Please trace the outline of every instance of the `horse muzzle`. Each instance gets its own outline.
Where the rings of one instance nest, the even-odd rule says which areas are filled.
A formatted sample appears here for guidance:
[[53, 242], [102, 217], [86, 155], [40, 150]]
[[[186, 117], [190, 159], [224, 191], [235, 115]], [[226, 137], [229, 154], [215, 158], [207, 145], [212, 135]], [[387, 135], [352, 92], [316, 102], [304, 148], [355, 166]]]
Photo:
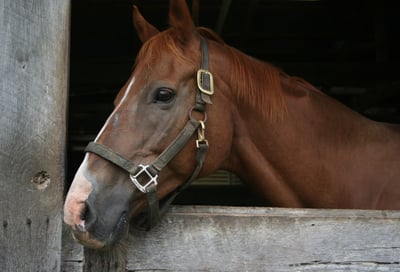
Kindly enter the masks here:
[[97, 249], [105, 248], [113, 245], [117, 243], [127, 235], [129, 227], [129, 220], [128, 216], [129, 204], [132, 199], [132, 193], [123, 183], [119, 182], [112, 188], [108, 187], [104, 188], [94, 181], [90, 181], [82, 174], [80, 169], [75, 177], [70, 189], [67, 195], [64, 206], [64, 222], [71, 227], [74, 238], [84, 246]]
[[92, 238], [90, 233], [86, 231], [78, 230], [73, 230], [72, 235], [75, 241], [79, 242], [81, 244], [86, 247], [96, 249], [103, 249], [106, 247], [106, 243], [98, 240], [94, 238]]
[[105, 249], [113, 246], [125, 237], [128, 233], [129, 225], [126, 211], [125, 213], [124, 211], [119, 218], [112, 231], [107, 235], [102, 234], [102, 232], [95, 228], [91, 227], [87, 230], [84, 219], [82, 223], [75, 225], [72, 232], [73, 238], [84, 246], [89, 248], [98, 249]]

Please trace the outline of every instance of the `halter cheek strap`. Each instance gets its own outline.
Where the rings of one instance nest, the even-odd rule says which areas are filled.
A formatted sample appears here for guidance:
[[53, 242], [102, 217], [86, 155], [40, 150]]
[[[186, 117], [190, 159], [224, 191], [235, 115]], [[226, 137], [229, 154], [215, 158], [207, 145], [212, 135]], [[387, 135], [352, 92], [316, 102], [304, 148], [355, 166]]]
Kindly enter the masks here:
[[[147, 201], [147, 229], [150, 229], [158, 223], [161, 217], [166, 211], [169, 206], [180, 192], [189, 186], [201, 171], [208, 149], [208, 142], [205, 136], [205, 125], [207, 117], [205, 110], [205, 104], [211, 104], [211, 97], [214, 92], [213, 79], [212, 75], [208, 70], [208, 46], [206, 40], [200, 36], [201, 43], [202, 57], [201, 67], [197, 73], [197, 87], [195, 104], [189, 113], [189, 118], [185, 126], [169, 146], [158, 156], [154, 162], [148, 165], [137, 164], [117, 153], [111, 149], [97, 142], [90, 142], [84, 151], [93, 153], [113, 163], [129, 173], [129, 177], [133, 183], [140, 191], [146, 195]], [[160, 204], [157, 195], [157, 185], [158, 174], [183, 148], [192, 137], [197, 130], [196, 150], [196, 166], [192, 174], [186, 182], [174, 191]], [[204, 120], [197, 120], [193, 118], [192, 111], [198, 111], [204, 115]]]

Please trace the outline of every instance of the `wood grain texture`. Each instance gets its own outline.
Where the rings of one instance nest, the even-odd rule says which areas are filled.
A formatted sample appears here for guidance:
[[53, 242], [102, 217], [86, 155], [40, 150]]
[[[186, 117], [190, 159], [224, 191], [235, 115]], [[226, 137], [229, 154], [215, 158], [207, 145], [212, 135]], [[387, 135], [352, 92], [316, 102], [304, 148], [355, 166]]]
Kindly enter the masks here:
[[[167, 214], [160, 225], [148, 232], [133, 229], [128, 240], [127, 260], [126, 271], [289, 271], [330, 271], [391, 271], [400, 272], [400, 211], [323, 210], [303, 209], [219, 207], [195, 206], [173, 206]], [[83, 260], [83, 255], [73, 257]]]
[[61, 256], [62, 260], [61, 271], [66, 272], [83, 271], [84, 259], [84, 251], [83, 246], [74, 241], [72, 236], [71, 229], [64, 225], [62, 232], [62, 254]]
[[127, 270], [132, 271], [148, 270], [191, 271], [389, 271], [400, 271], [400, 212], [336, 210], [308, 210], [253, 208], [183, 207], [175, 207], [168, 215], [160, 226], [148, 233], [134, 232], [131, 245], [128, 252], [128, 261]]
[[69, 26], [70, 1], [64, 0], [5, 0], [0, 2], [0, 107], [1, 111], [0, 120], [0, 271], [59, 271], [61, 262], [61, 232], [62, 228], [61, 213], [65, 165], [64, 158], [65, 154], [66, 110], [68, 74]]

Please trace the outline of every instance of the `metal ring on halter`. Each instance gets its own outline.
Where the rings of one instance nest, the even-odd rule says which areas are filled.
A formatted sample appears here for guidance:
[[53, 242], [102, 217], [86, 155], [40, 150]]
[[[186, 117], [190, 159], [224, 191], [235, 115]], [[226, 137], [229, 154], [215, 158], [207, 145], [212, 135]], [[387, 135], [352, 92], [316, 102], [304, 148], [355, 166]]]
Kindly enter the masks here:
[[193, 118], [192, 113], [194, 109], [195, 111], [195, 106], [194, 106], [190, 109], [189, 114], [189, 118], [192, 120], [203, 121], [201, 122], [206, 123], [207, 121], [207, 112], [203, 112], [197, 111], [198, 112], [202, 114], [203, 114], [204, 118], [203, 120], [198, 120], [195, 118]]

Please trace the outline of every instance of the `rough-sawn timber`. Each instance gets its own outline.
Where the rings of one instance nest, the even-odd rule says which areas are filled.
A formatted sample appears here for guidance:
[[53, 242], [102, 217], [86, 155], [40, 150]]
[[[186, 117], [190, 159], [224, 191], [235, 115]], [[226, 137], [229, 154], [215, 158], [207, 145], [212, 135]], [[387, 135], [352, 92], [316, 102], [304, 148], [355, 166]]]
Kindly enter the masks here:
[[[126, 271], [400, 271], [400, 211], [331, 210], [233, 207], [187, 206], [173, 206], [158, 227], [148, 232], [139, 230], [132, 230], [128, 243]], [[73, 256], [71, 247], [63, 247], [71, 249], [64, 253], [63, 265], [68, 264], [68, 259], [77, 262], [83, 259], [82, 251], [75, 251], [81, 256]], [[81, 271], [81, 266], [75, 266], [76, 271]]]

